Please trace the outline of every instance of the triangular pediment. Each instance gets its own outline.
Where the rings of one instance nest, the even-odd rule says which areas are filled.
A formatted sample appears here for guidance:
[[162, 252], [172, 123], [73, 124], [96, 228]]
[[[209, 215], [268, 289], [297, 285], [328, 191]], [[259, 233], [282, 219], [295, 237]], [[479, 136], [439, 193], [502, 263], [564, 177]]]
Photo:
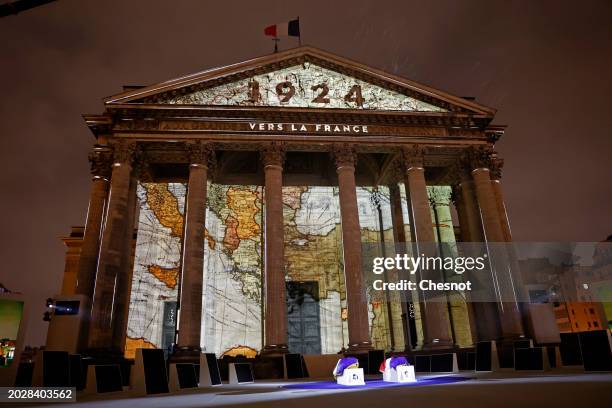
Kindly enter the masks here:
[[224, 67], [213, 69], [151, 86], [131, 90], [106, 99], [106, 104], [139, 104], [242, 107], [316, 108], [345, 109], [355, 110], [439, 113], [460, 112], [484, 115], [493, 115], [495, 110], [462, 98], [456, 97], [446, 93], [310, 47], [302, 47]]

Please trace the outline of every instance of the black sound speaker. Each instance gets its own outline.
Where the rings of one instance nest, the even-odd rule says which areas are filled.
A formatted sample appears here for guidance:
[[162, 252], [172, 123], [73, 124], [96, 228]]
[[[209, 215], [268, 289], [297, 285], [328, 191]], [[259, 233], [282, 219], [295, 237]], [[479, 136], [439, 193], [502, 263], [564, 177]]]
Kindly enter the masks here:
[[557, 366], [556, 350], [556, 346], [546, 346], [546, 353], [550, 367], [552, 368], [556, 368]]
[[198, 386], [194, 364], [190, 363], [177, 363], [176, 368], [179, 386], [182, 389], [193, 388], [197, 388]]
[[431, 356], [427, 355], [416, 355], [415, 358], [415, 372], [431, 372]]
[[540, 371], [544, 370], [543, 361], [543, 350], [540, 346], [535, 348], [519, 348], [515, 349], [514, 354], [514, 365], [516, 370], [533, 370]]
[[466, 355], [467, 364], [466, 365], [466, 370], [469, 370], [474, 371], [476, 368], [476, 353], [474, 352], [467, 352]]
[[612, 357], [607, 330], [598, 330], [579, 333], [579, 337], [584, 367], [585, 371], [612, 371]]
[[34, 364], [29, 362], [23, 362], [19, 364], [17, 371], [15, 383], [14, 385], [17, 387], [32, 387], [32, 380], [34, 369]]
[[298, 353], [289, 353], [284, 355], [287, 379], [303, 378], [304, 376], [302, 361], [302, 355]]
[[70, 361], [68, 352], [58, 351], [43, 351], [42, 361], [43, 363], [43, 386], [48, 387], [70, 387]]
[[492, 371], [492, 342], [488, 341], [484, 341], [482, 342], [477, 342], [476, 347], [476, 352], [475, 371]]
[[85, 385], [84, 380], [83, 372], [81, 355], [77, 354], [70, 354], [69, 356], [70, 368], [69, 366], [70, 380], [70, 386], [78, 389], [79, 390], [83, 389]]
[[385, 354], [384, 350], [369, 350], [368, 353], [368, 359], [367, 374], [379, 374], [379, 369], [381, 364], [385, 359]]
[[529, 348], [531, 347], [531, 343], [530, 340], [518, 340], [513, 343], [515, 349], [522, 348]]
[[115, 392], [122, 391], [122, 378], [121, 369], [118, 364], [109, 364], [107, 365], [98, 365], [94, 366], [96, 381], [96, 391], [99, 393]]
[[250, 363], [234, 363], [238, 383], [246, 383], [253, 382], [254, 380], [251, 365]]
[[151, 394], [167, 393], [169, 392], [165, 361], [164, 356], [164, 350], [160, 349], [142, 349], [143, 362], [145, 379], [146, 393]]
[[210, 378], [211, 385], [218, 385], [222, 384], [222, 381], [218, 363], [215, 353], [205, 353], [206, 361]]
[[454, 372], [454, 355], [451, 353], [446, 353], [444, 354], [435, 354], [431, 355], [430, 359], [431, 365], [431, 372]]
[[583, 363], [580, 347], [580, 341], [578, 333], [560, 333], [561, 342], [560, 347], [560, 353], [563, 366], [582, 365]]

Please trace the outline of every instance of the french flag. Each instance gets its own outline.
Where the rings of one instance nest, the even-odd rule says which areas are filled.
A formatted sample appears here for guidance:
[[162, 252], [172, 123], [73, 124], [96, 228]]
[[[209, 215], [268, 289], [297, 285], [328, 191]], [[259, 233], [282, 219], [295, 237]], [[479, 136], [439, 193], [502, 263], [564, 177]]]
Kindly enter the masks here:
[[280, 36], [289, 36], [300, 37], [299, 18], [290, 21], [269, 26], [264, 29], [264, 35], [271, 36], [277, 38]]

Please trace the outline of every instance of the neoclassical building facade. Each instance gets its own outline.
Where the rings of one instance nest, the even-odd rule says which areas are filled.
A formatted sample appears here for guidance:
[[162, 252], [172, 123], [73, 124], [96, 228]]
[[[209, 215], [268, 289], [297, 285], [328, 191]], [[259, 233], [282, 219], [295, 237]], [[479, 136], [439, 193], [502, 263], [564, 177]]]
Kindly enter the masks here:
[[513, 338], [525, 335], [520, 305], [516, 302], [470, 302], [460, 296], [449, 296], [445, 303], [390, 295], [383, 301], [369, 297], [362, 270], [363, 244], [392, 244], [406, 250], [420, 244], [440, 242], [507, 242], [512, 240], [501, 189], [501, 161], [493, 147], [505, 129], [491, 124], [496, 110], [311, 47], [302, 47], [144, 87], [128, 87], [120, 94], [104, 99], [104, 113], [83, 116], [96, 141], [89, 156], [93, 178], [86, 224], [65, 239], [68, 250], [63, 292], [86, 296], [88, 323], [81, 341], [82, 350], [130, 354], [137, 347], [167, 348], [174, 343], [182, 353], [204, 350], [222, 355], [287, 352], [334, 353], [342, 350], [359, 351], [375, 348], [395, 351], [468, 347], [478, 340]]

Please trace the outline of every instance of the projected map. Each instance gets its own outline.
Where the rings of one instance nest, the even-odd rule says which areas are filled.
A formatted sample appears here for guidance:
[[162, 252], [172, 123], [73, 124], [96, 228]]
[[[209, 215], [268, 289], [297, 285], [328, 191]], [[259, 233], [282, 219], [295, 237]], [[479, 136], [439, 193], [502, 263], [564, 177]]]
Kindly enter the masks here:
[[[262, 301], [262, 243], [264, 230], [263, 188], [259, 186], [209, 184], [205, 236], [203, 308], [201, 345], [204, 351], [218, 354], [253, 354], [263, 347]], [[181, 246], [186, 185], [175, 183], [143, 183], [137, 188], [140, 209], [129, 317], [126, 356], [131, 357], [137, 347], [166, 348], [172, 341], [175, 307], [178, 294]], [[283, 187], [285, 237], [285, 262], [288, 281], [316, 281], [318, 285], [318, 303], [320, 319], [321, 353], [336, 353], [348, 343], [340, 213], [337, 187]], [[363, 242], [377, 243], [380, 239], [380, 221], [382, 217], [385, 241], [392, 239], [388, 189], [380, 189], [380, 215], [372, 199], [372, 189], [359, 187], [357, 193]], [[389, 319], [400, 319], [401, 311], [398, 305], [392, 307], [391, 314], [383, 302], [372, 300], [368, 306], [372, 339], [375, 347], [388, 349], [390, 345]]]

